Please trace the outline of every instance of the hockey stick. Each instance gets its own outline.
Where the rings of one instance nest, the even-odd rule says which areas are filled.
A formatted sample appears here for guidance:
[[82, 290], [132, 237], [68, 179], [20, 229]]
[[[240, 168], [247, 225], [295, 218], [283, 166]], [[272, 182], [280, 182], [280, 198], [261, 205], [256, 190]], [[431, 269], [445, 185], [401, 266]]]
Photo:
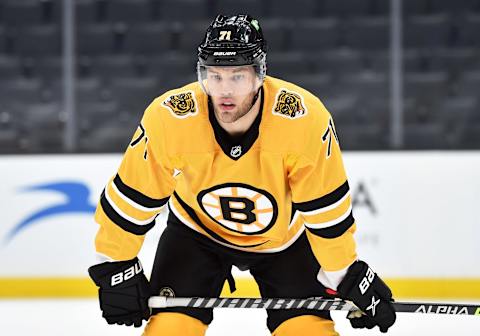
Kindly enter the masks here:
[[[154, 308], [183, 307], [202, 308], [252, 308], [275, 309], [296, 309], [300, 308], [321, 310], [356, 311], [359, 309], [351, 302], [339, 299], [327, 299], [320, 297], [315, 297], [304, 299], [280, 298], [202, 298], [198, 297], [184, 298], [180, 298], [160, 296], [154, 296], [149, 299], [149, 307]], [[441, 314], [460, 315], [473, 315], [480, 316], [480, 305], [444, 303], [429, 303], [407, 302], [392, 302], [396, 312], [409, 313]]]

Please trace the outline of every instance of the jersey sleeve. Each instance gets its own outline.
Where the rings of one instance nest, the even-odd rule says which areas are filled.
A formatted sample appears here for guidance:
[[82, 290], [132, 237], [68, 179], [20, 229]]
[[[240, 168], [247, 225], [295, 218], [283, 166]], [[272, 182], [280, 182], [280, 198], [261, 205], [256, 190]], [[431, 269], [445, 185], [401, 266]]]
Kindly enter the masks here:
[[136, 256], [142, 246], [145, 234], [154, 226], [156, 217], [161, 211], [175, 188], [174, 169], [167, 155], [162, 122], [159, 111], [154, 102], [147, 108], [141, 121], [124, 155], [117, 173], [110, 179], [102, 193], [95, 214], [95, 220], [100, 226], [95, 241], [96, 250], [98, 254], [108, 260], [127, 260]]
[[343, 270], [356, 260], [356, 247], [353, 235], [355, 231], [355, 222], [352, 211], [352, 203], [350, 190], [344, 166], [338, 138], [331, 115], [320, 103], [321, 112], [306, 132], [303, 149], [293, 160], [288, 178], [292, 194], [292, 211], [298, 211], [303, 218], [307, 236], [313, 252], [322, 267], [322, 271], [329, 271], [333, 272]]

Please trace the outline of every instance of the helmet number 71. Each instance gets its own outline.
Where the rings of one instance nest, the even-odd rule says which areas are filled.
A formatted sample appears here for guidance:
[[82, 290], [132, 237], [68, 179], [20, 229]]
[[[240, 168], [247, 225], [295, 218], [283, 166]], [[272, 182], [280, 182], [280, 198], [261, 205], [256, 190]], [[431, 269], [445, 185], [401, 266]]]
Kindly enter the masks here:
[[231, 31], [220, 31], [219, 40], [231, 40]]

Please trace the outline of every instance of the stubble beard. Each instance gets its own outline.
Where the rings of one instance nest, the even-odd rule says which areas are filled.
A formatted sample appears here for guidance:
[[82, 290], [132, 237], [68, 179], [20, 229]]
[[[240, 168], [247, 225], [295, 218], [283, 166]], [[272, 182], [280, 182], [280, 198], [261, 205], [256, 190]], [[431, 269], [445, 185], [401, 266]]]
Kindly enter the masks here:
[[218, 119], [219, 119], [224, 123], [233, 123], [245, 116], [249, 112], [252, 107], [252, 102], [255, 95], [253, 92], [252, 94], [245, 98], [240, 104], [236, 106], [234, 110], [230, 111], [222, 111], [220, 108], [219, 109], [215, 103], [214, 107], [214, 111]]

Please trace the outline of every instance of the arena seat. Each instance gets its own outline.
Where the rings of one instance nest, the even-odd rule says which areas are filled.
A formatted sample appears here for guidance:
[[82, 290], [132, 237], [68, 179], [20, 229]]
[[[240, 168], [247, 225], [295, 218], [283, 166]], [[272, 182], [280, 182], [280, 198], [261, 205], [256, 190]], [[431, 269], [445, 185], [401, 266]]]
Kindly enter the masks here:
[[77, 52], [81, 55], [88, 55], [111, 54], [116, 50], [115, 35], [117, 30], [114, 25], [106, 23], [94, 23], [92, 24], [85, 24], [78, 27], [77, 34]]
[[439, 15], [417, 16], [411, 16], [405, 19], [404, 36], [404, 44], [406, 48], [421, 48], [425, 49], [437, 47], [446, 47], [452, 43], [452, 30], [450, 18], [448, 15], [438, 14]]
[[294, 26], [291, 27], [291, 31], [295, 33], [293, 37], [290, 39], [288, 44], [291, 50], [299, 50], [305, 52], [309, 52], [338, 47], [339, 43], [339, 21], [334, 18], [327, 18], [323, 19], [308, 19], [297, 21]]
[[161, 53], [171, 48], [172, 44], [172, 31], [169, 24], [162, 22], [158, 22], [154, 23], [141, 23], [130, 26], [125, 38], [125, 51], [130, 53], [139, 54], [150, 54]]
[[378, 16], [363, 17], [354, 18], [345, 23], [343, 43], [348, 47], [355, 49], [366, 50], [386, 50], [389, 46], [390, 37], [389, 33], [390, 25], [388, 17]]
[[290, 76], [300, 75], [309, 73], [312, 69], [312, 68], [306, 54], [299, 51], [292, 51], [290, 52], [273, 52], [268, 54], [267, 67], [268, 65], [268, 73], [275, 77], [283, 78], [288, 81]]
[[178, 21], [185, 22], [193, 20], [211, 20], [210, 13], [208, 9], [209, 8], [207, 0], [153, 0], [154, 4], [158, 9], [158, 15], [160, 20], [169, 22], [174, 21]]
[[3, 7], [3, 20], [7, 25], [18, 26], [25, 26], [58, 23], [60, 22], [61, 4], [62, 1], [58, 0], [44, 0], [40, 1], [36, 0], [24, 0], [20, 1], [16, 0], [4, 0]]
[[16, 53], [23, 56], [31, 56], [35, 57], [48, 55], [50, 56], [55, 55], [60, 56], [62, 43], [60, 27], [57, 25], [32, 25], [18, 30], [17, 32], [15, 48]]
[[314, 53], [308, 56], [315, 72], [324, 73], [330, 73], [336, 75], [340, 75], [344, 73], [349, 73], [362, 71], [365, 67], [365, 58], [362, 52], [348, 48], [339, 48], [335, 49], [331, 49]]
[[260, 18], [260, 23], [262, 23], [268, 9], [268, 1], [246, 0], [216, 0], [213, 4], [213, 12], [225, 15], [234, 15], [239, 13], [243, 13], [251, 15], [256, 18]]
[[[343, 17], [367, 16], [372, 14], [374, 10], [374, 5], [373, 1], [367, 0], [360, 1], [338, 0], [322, 0], [317, 2], [320, 7], [320, 11], [322, 14]], [[387, 0], [382, 2], [388, 2]]]
[[7, 80], [5, 81], [11, 80], [17, 77], [20, 77], [21, 73], [21, 67], [20, 65], [21, 63], [19, 58], [0, 54], [0, 78], [3, 80]]
[[151, 0], [116, 0], [112, 1], [106, 1], [105, 8], [105, 20], [112, 22], [118, 22], [137, 23], [149, 21], [153, 19], [153, 14], [151, 6]]
[[285, 1], [272, 1], [267, 9], [267, 16], [271, 17], [282, 18], [287, 18], [289, 19], [294, 18], [297, 20], [302, 20], [306, 18], [312, 18], [316, 16], [318, 12], [318, 1], [314, 0], [296, 0], [295, 2]]

